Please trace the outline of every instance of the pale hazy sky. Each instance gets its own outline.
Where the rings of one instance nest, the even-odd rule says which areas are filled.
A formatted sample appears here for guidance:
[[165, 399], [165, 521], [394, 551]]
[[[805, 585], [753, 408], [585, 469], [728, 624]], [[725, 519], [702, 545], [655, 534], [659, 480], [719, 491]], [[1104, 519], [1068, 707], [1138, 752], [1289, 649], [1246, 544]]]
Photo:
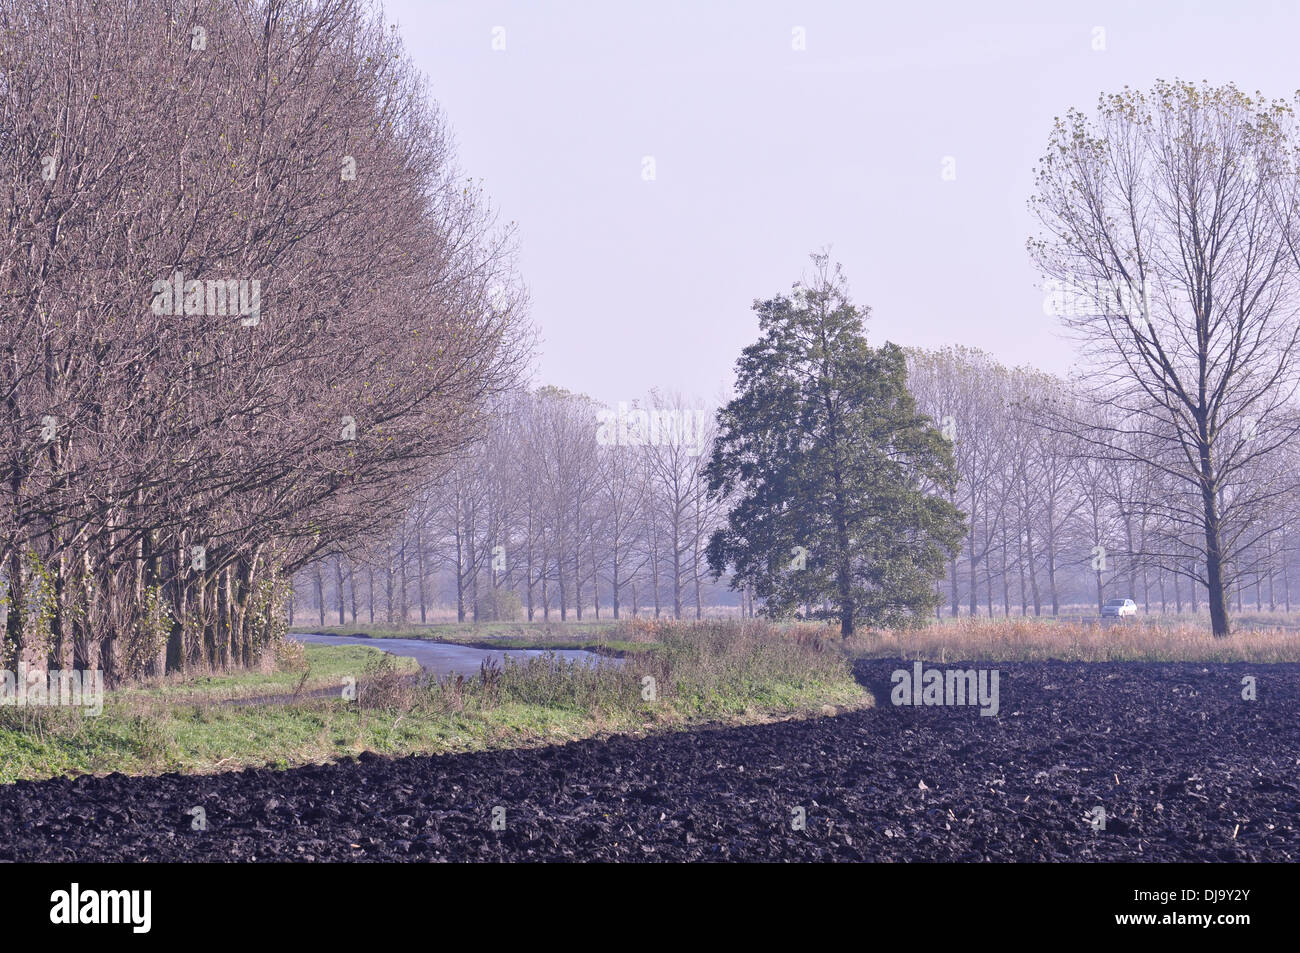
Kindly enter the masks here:
[[[738, 352], [757, 336], [751, 301], [783, 292], [808, 269], [808, 253], [826, 245], [844, 266], [856, 301], [872, 308], [868, 339], [929, 348], [951, 343], [984, 348], [1004, 362], [1068, 371], [1074, 349], [1044, 308], [1023, 243], [1036, 228], [1025, 206], [1053, 118], [1072, 106], [1092, 108], [1099, 93], [1179, 77], [1290, 97], [1300, 85], [1300, 3], [1055, 3], [621, 2], [387, 0], [386, 8], [453, 125], [465, 172], [480, 178], [506, 219], [518, 221], [522, 270], [542, 338], [537, 380], [585, 392], [605, 402], [634, 399], [653, 387], [711, 399], [729, 386]], [[642, 179], [645, 156], [654, 156], [656, 179]], [[941, 177], [947, 156], [955, 159], [955, 181]], [[792, 49], [795, 27], [804, 30], [806, 50]]]

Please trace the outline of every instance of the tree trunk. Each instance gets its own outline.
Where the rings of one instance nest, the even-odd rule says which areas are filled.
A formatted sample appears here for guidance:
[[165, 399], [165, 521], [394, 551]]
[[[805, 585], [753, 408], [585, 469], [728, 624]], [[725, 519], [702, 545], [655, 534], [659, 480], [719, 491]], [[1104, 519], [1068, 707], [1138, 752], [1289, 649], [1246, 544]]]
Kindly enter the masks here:
[[345, 626], [345, 608], [344, 579], [341, 556], [335, 556], [336, 596], [336, 601], [338, 618], [340, 627]]

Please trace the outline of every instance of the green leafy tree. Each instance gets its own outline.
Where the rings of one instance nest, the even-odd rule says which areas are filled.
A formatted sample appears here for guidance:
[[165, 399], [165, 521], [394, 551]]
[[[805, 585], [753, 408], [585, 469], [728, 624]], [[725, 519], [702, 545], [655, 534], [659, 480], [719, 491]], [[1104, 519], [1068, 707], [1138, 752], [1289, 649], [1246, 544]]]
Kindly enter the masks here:
[[715, 579], [731, 567], [733, 588], [751, 587], [773, 617], [803, 609], [804, 616], [837, 619], [846, 638], [860, 624], [893, 626], [913, 624], [941, 598], [934, 584], [963, 536], [962, 514], [946, 497], [957, 478], [950, 445], [930, 419], [919, 413], [907, 389], [904, 353], [894, 344], [870, 348], [862, 326], [870, 310], [852, 305], [839, 265], [831, 272], [826, 254], [814, 254], [815, 276], [811, 285], [796, 284], [791, 295], [754, 303], [760, 322], [760, 340], [745, 349], [737, 364], [737, 396], [719, 412], [719, 433], [707, 471], [710, 493], [731, 502], [726, 528], [714, 532], [707, 553]]

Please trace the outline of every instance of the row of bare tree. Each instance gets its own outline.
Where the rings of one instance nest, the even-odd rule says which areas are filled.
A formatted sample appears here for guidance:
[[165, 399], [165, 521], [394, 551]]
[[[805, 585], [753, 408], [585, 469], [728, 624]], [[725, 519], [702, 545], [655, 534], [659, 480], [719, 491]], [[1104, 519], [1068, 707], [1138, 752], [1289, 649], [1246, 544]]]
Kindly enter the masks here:
[[388, 530], [430, 473], [439, 473], [485, 430], [490, 402], [513, 387], [528, 343], [509, 232], [457, 167], [445, 121], [375, 8], [359, 0], [204, 0], [181, 7], [163, 0], [114, 5], [82, 0], [0, 0], [0, 167], [8, 209], [0, 249], [4, 313], [0, 327], [0, 581], [4, 598], [4, 663], [104, 669], [110, 681], [163, 670], [248, 665], [275, 639], [292, 573], [345, 540]]
[[[1158, 444], [1128, 430], [1065, 381], [1029, 368], [1007, 369], [979, 350], [951, 348], [935, 352], [910, 352], [909, 384], [921, 407], [935, 419], [954, 444], [960, 480], [952, 501], [966, 514], [968, 531], [961, 553], [951, 561], [943, 611], [949, 614], [1053, 614], [1115, 598], [1133, 598], [1146, 612], [1199, 612], [1208, 605], [1205, 542], [1200, 523], [1201, 500], [1170, 474]], [[1220, 491], [1218, 507], [1223, 523], [1225, 588], [1238, 606], [1291, 610], [1291, 580], [1298, 581], [1297, 548], [1286, 528], [1300, 513], [1295, 456], [1289, 445], [1270, 447], [1264, 425], [1221, 438], [1261, 449]]]
[[[587, 398], [549, 387], [515, 394], [495, 406], [488, 433], [464, 452], [444, 479], [426, 484], [396, 531], [367, 545], [344, 547], [311, 565], [297, 580], [302, 602], [320, 623], [428, 621], [442, 604], [454, 605], [458, 620], [584, 618], [584, 613], [700, 615], [710, 604], [736, 612], [736, 599], [708, 579], [702, 547], [725, 513], [725, 502], [708, 498], [700, 472], [713, 446], [713, 412], [652, 396], [645, 408], [688, 423], [676, 441], [639, 440], [636, 427], [623, 443], [602, 440], [599, 405]], [[1162, 470], [1154, 448], [1115, 448], [1122, 435], [1101, 419], [1076, 385], [1031, 368], [1008, 369], [978, 350], [909, 351], [909, 389], [953, 444], [960, 477], [951, 501], [966, 515], [967, 533], [960, 552], [951, 559], [938, 615], [1053, 615], [1085, 612], [1111, 598], [1134, 598], [1146, 612], [1197, 613], [1206, 607], [1205, 553], [1196, 517], [1199, 504]], [[1228, 584], [1238, 606], [1291, 610], [1292, 580], [1300, 583], [1300, 550], [1285, 531], [1291, 519], [1300, 517], [1300, 492], [1275, 469], [1287, 466], [1286, 449], [1274, 449], [1223, 493]], [[742, 592], [739, 611], [754, 611]]]
[[703, 473], [713, 442], [713, 412], [674, 397], [652, 394], [646, 402], [605, 409], [589, 398], [552, 387], [514, 393], [494, 406], [488, 430], [443, 478], [429, 481], [394, 532], [362, 545], [342, 547], [301, 574], [297, 586], [323, 626], [336, 617], [341, 626], [360, 617], [389, 624], [429, 619], [436, 606], [452, 603], [459, 621], [518, 618], [542, 620], [645, 614], [699, 617], [720, 595], [707, 574], [705, 545], [724, 514], [722, 502], [708, 497]]

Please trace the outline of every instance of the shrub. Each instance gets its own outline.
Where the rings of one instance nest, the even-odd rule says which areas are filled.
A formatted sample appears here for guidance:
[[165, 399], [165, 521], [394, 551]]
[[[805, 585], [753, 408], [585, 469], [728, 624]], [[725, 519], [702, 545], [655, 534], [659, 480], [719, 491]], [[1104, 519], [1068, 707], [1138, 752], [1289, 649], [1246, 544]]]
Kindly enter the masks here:
[[477, 614], [478, 620], [484, 622], [514, 622], [520, 619], [522, 612], [522, 604], [518, 593], [503, 586], [501, 587], [491, 587], [486, 594], [481, 594], [478, 601]]
[[409, 711], [417, 702], [416, 683], [417, 677], [400, 670], [395, 657], [388, 653], [379, 653], [368, 660], [357, 685], [357, 703], [360, 708], [405, 711]]

